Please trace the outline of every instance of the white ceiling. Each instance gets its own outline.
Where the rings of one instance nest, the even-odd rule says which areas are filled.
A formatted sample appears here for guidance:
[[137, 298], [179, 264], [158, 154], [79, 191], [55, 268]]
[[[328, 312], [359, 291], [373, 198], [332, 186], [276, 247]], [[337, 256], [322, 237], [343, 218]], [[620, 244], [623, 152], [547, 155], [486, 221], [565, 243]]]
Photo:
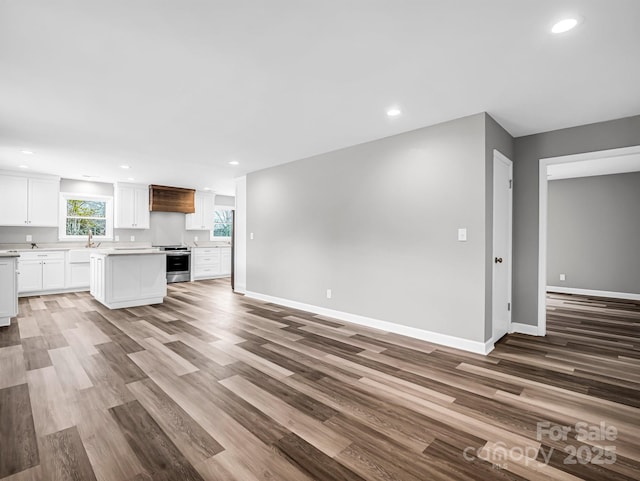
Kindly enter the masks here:
[[[1, 0], [0, 5], [0, 168], [16, 169], [19, 164], [28, 164], [31, 171], [49, 172], [72, 178], [95, 174], [101, 181], [126, 180], [201, 188], [210, 187], [220, 193], [233, 194], [233, 178], [247, 172], [487, 110], [514, 136], [640, 114], [640, 0], [217, 0]], [[553, 22], [568, 15], [581, 15], [585, 20], [576, 30], [557, 36], [548, 33]], [[384, 113], [392, 104], [401, 107], [404, 115], [389, 120]], [[133, 166], [128, 172], [119, 168], [120, 163]], [[229, 166], [230, 159], [240, 161], [239, 167]], [[25, 149], [36, 152], [29, 156], [19, 153]]]

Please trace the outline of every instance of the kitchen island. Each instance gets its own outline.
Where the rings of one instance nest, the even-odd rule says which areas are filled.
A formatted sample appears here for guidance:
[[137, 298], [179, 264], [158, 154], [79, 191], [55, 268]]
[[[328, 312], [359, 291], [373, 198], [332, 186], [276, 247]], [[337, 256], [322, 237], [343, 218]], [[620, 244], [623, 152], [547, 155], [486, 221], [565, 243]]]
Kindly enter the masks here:
[[93, 297], [107, 307], [113, 309], [123, 308], [162, 303], [167, 292], [166, 275], [166, 254], [154, 248], [144, 249], [97, 249], [91, 252], [90, 259], [90, 292]]
[[0, 252], [0, 326], [9, 326], [11, 322], [11, 318], [17, 316], [18, 311], [17, 276], [17, 260], [20, 255], [16, 252]]

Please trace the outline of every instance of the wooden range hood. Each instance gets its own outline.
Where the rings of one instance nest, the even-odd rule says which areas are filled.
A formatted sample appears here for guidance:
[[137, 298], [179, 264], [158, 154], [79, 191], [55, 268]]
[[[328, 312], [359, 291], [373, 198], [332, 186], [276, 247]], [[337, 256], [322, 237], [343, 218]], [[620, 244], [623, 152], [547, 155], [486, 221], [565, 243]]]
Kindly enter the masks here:
[[150, 185], [150, 211], [163, 212], [195, 213], [195, 190], [183, 188], [155, 185]]

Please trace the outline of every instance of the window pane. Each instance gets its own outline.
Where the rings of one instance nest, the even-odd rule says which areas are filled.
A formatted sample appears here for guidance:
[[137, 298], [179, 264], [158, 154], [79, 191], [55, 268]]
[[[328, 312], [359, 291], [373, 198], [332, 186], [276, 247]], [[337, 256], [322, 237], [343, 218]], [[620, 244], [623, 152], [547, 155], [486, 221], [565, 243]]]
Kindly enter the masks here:
[[230, 237], [232, 232], [232, 224], [229, 223], [225, 224], [216, 223], [215, 225], [214, 223], [214, 237]]
[[66, 222], [66, 235], [71, 236], [82, 236], [87, 235], [91, 229], [93, 235], [100, 236], [106, 236], [106, 219], [88, 219], [68, 218]]
[[67, 199], [67, 216], [88, 217], [100, 217], [104, 218], [106, 215], [106, 202], [102, 201], [92, 201], [76, 199]]
[[229, 224], [233, 223], [232, 222], [232, 211], [230, 210], [216, 210], [214, 214], [214, 223]]

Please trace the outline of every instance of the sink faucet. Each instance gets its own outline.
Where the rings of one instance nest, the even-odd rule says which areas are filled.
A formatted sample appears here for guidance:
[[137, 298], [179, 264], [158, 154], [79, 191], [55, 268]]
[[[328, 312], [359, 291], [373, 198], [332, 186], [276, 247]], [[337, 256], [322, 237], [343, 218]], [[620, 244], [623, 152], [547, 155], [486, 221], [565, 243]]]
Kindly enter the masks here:
[[94, 247], [94, 243], [92, 241], [93, 235], [92, 230], [89, 230], [88, 233], [88, 241], [86, 246], [87, 248], [91, 248]]

